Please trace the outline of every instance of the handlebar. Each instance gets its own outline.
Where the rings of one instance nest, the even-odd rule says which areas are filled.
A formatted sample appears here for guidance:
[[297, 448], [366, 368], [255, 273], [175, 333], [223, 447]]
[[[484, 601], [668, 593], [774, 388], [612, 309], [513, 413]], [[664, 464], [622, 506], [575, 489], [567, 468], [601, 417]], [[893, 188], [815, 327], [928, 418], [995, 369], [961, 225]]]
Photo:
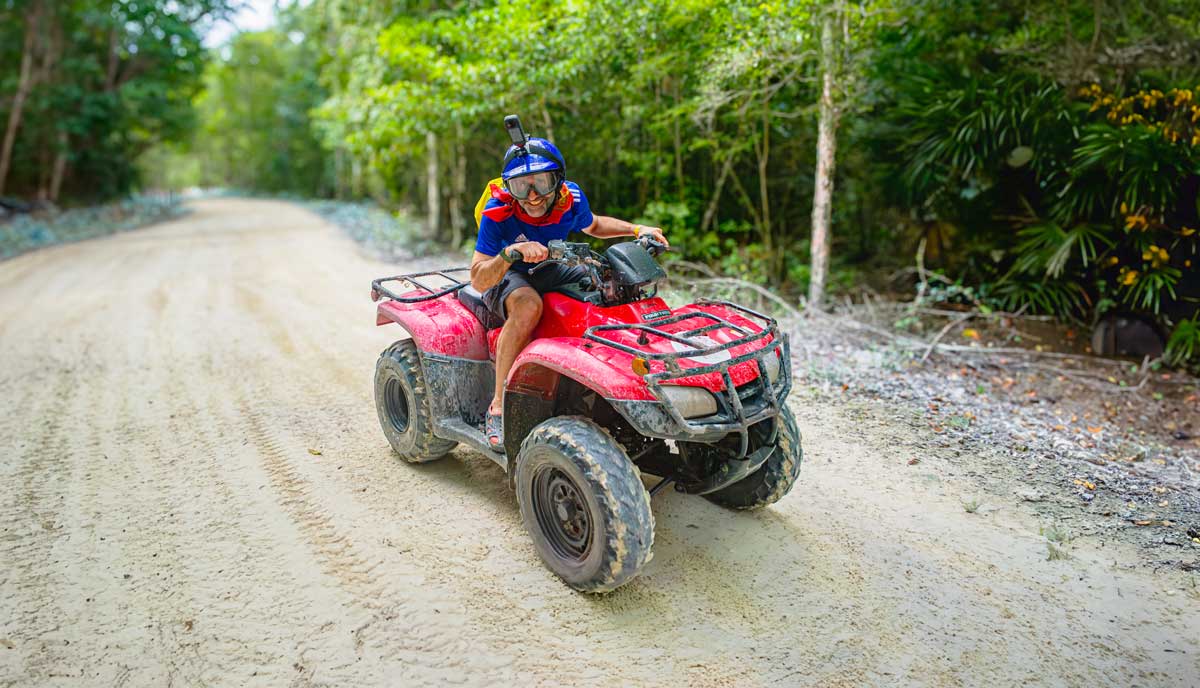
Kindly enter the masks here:
[[[547, 257], [529, 270], [530, 275], [550, 264], [574, 265], [591, 263], [598, 265], [592, 257], [591, 248], [585, 243], [579, 244], [567, 242], [562, 240], [551, 240], [547, 245], [548, 253]], [[671, 250], [668, 246], [651, 235], [645, 235], [634, 240], [645, 249], [653, 258]], [[509, 248], [520, 260], [525, 259], [518, 250]]]
[[671, 250], [665, 243], [659, 241], [652, 236], [648, 236], [637, 237], [636, 241], [648, 251], [652, 257], [655, 257]]

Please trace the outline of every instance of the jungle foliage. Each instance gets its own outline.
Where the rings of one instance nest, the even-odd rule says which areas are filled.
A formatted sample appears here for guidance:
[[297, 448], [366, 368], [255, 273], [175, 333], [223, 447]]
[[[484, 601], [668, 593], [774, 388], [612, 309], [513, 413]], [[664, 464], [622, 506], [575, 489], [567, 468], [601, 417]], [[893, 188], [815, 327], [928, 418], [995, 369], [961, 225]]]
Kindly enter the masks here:
[[98, 201], [124, 194], [138, 183], [137, 158], [160, 141], [187, 138], [195, 121], [192, 100], [198, 90], [205, 60], [199, 36], [211, 20], [227, 11], [232, 0], [0, 0], [0, 146], [0, 193], [48, 201]]
[[[1170, 354], [1181, 361], [1200, 353], [1197, 193], [1200, 189], [1200, 0], [774, 0], [523, 1], [499, 0], [315, 0], [290, 7], [276, 30], [239, 36], [207, 64], [189, 177], [265, 191], [365, 198], [428, 217], [429, 238], [465, 247], [475, 235], [471, 209], [487, 181], [496, 175], [506, 141], [499, 121], [507, 113], [520, 113], [528, 131], [553, 139], [566, 153], [570, 177], [582, 185], [598, 212], [662, 225], [687, 257], [797, 295], [807, 287], [821, 69], [833, 70], [837, 137], [832, 288], [905, 288], [885, 278], [919, 258], [958, 286], [946, 292], [989, 308], [1047, 314], [1087, 323], [1112, 310], [1143, 314], [1170, 332]], [[170, 136], [172, 128], [117, 118], [112, 126], [139, 141]], [[0, 59], [17, 66], [21, 31], [6, 26]], [[15, 16], [36, 0], [0, 0], [0, 11]], [[23, 143], [28, 169], [54, 169], [30, 157], [39, 147]], [[832, 18], [836, 39], [823, 47], [820, 28]], [[189, 76], [171, 93], [190, 93], [197, 81]]]
[[861, 281], [923, 250], [923, 263], [948, 275], [987, 307], [1089, 321], [1113, 309], [1146, 314], [1176, 332], [1176, 353], [1196, 313], [1197, 191], [1200, 181], [1200, 63], [1200, 4], [1192, 0], [972, 0], [721, 2], [362, 2], [317, 0], [307, 9], [326, 56], [321, 77], [330, 97], [314, 112], [324, 143], [338, 155], [335, 185], [433, 213], [447, 240], [459, 242], [472, 236], [468, 207], [496, 167], [504, 142], [497, 122], [508, 112], [520, 112], [530, 128], [555, 140], [567, 153], [570, 170], [602, 212], [661, 224], [691, 257], [798, 294], [806, 283], [821, 53], [818, 23], [832, 13], [840, 29], [833, 45], [840, 149], [834, 196], [835, 285]]

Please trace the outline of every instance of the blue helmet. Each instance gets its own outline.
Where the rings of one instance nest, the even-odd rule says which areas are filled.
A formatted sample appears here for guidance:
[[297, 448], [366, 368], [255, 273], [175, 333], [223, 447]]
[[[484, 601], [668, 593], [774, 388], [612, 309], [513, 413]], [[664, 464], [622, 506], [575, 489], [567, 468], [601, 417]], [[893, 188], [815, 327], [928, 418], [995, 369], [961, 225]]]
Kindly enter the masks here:
[[547, 171], [557, 171], [560, 176], [565, 176], [565, 163], [562, 155], [554, 144], [544, 138], [528, 138], [522, 148], [516, 145], [510, 146], [505, 155], [502, 176], [504, 181], [520, 176]]

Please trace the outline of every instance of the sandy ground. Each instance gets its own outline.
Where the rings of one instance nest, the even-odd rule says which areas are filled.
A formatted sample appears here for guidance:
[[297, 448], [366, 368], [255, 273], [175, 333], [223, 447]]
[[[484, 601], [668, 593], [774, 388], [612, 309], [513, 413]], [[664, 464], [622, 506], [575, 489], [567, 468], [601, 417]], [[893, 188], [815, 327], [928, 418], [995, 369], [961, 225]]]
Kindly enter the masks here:
[[1146, 571], [1124, 544], [1079, 538], [1066, 547], [1070, 558], [1050, 561], [1039, 521], [1018, 506], [965, 511], [973, 485], [961, 477], [938, 475], [936, 460], [908, 463], [928, 451], [908, 429], [864, 420], [853, 407], [815, 406], [802, 389], [792, 399], [808, 454], [800, 485], [783, 502], [756, 514], [737, 514], [671, 491], [655, 497], [656, 555], [640, 578], [609, 596], [582, 596], [563, 586], [536, 558], [501, 470], [483, 456], [461, 449], [442, 462], [414, 467], [394, 458], [378, 427], [370, 389], [375, 357], [400, 331], [375, 327], [368, 281], [409, 267], [372, 262], [334, 228], [294, 205], [257, 201], [197, 201], [190, 217], [123, 235], [40, 251], [0, 265], [0, 686], [383, 685], [1048, 685], [1195, 686], [1200, 680], [1200, 593], [1187, 573]]

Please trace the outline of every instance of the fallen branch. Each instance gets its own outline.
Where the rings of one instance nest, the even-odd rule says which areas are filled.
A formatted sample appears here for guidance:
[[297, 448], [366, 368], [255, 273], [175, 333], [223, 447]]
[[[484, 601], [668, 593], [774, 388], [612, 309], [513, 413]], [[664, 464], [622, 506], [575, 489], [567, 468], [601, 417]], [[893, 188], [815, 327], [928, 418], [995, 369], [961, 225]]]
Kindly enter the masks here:
[[973, 317], [975, 313], [970, 311], [960, 315], [956, 318], [945, 325], [930, 342], [921, 358], [921, 364], [925, 363], [928, 358], [938, 344], [942, 339], [952, 328], [965, 322]]
[[691, 286], [718, 285], [729, 286], [750, 290], [764, 297], [783, 308], [790, 316], [798, 318], [803, 315], [801, 311], [778, 295], [759, 285], [741, 279], [721, 277], [715, 277], [690, 281]]
[[1119, 392], [1140, 391], [1145, 385], [1151, 376], [1145, 375], [1136, 386], [1123, 385], [1119, 382], [1114, 383], [1102, 376], [1069, 370], [1055, 366], [1031, 362], [1019, 363], [1021, 367], [1034, 369], [1056, 374], [1096, 390], [1106, 392]]
[[[1034, 315], [1028, 315], [1021, 313], [1015, 313], [995, 311], [985, 313], [981, 311], [971, 311], [978, 317], [982, 317], [990, 319], [1018, 319], [1045, 322], [1055, 322], [1054, 316]], [[960, 314], [966, 311], [959, 311], [946, 309], [924, 308], [916, 308], [916, 312], [924, 314], [943, 316], [951, 316]]]
[[710, 267], [702, 263], [698, 263], [680, 259], [682, 260], [673, 260], [668, 264], [672, 269], [677, 268], [681, 268], [698, 272], [712, 278], [722, 278]]
[[958, 345], [941, 344], [940, 348], [947, 351], [976, 355], [998, 355], [1037, 358], [1037, 357], [1052, 358], [1063, 360], [1071, 360], [1083, 363], [1105, 364], [1122, 367], [1129, 365], [1125, 362], [1109, 360], [1099, 357], [1055, 352], [1043, 351], [1011, 347], [977, 347]]

